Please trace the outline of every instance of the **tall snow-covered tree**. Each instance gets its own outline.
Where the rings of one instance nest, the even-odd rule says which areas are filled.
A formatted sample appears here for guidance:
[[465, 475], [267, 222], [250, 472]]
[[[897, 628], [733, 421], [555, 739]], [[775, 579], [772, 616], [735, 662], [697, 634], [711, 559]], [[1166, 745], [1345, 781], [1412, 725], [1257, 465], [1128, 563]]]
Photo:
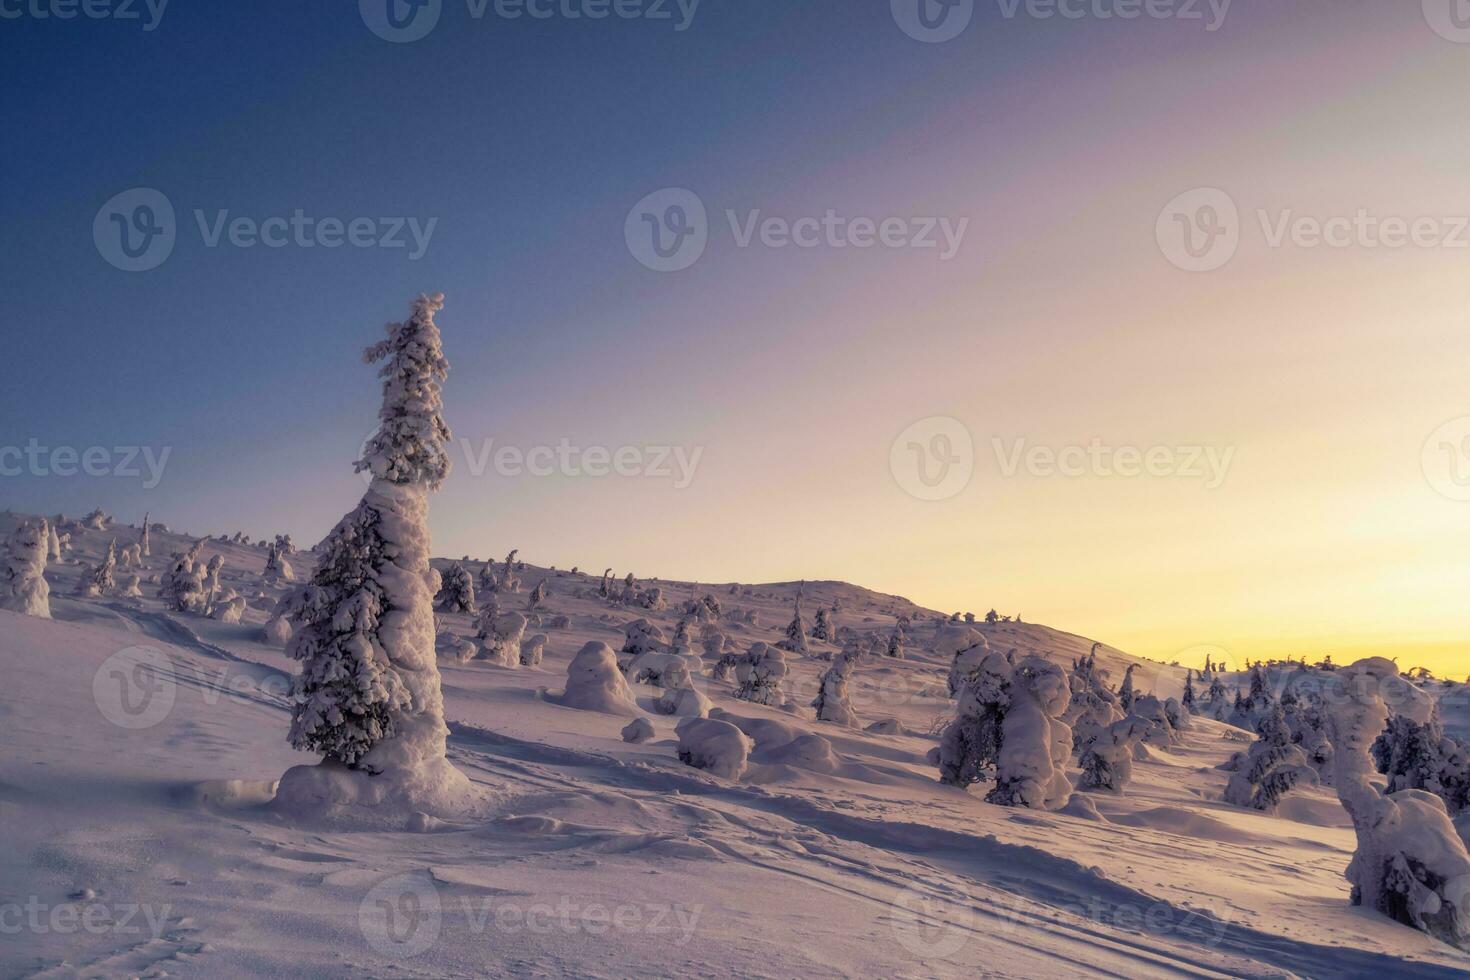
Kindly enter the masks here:
[[145, 515], [139, 541], [142, 556], [146, 557], [151, 556], [150, 525], [151, 512], [145, 512]]
[[1194, 672], [1191, 668], [1187, 673], [1181, 703], [1186, 709], [1193, 710], [1196, 703], [1196, 696], [1193, 683]]
[[46, 619], [51, 618], [49, 606], [49, 586], [44, 576], [50, 539], [54, 532], [47, 520], [43, 518], [36, 522], [23, 522], [13, 532], [9, 541], [8, 553], [0, 579], [0, 609]]
[[530, 594], [528, 598], [527, 609], [528, 612], [534, 611], [543, 604], [547, 596], [547, 584], [544, 578], [537, 585]]
[[387, 326], [387, 339], [366, 350], [367, 363], [382, 362], [383, 395], [378, 428], [355, 467], [372, 475], [366, 494], [319, 546], [320, 561], [310, 583], [298, 592], [295, 631], [287, 651], [303, 665], [293, 689], [292, 746], [324, 756], [320, 765], [295, 767], [283, 776], [277, 800], [313, 809], [333, 805], [389, 804], [429, 812], [457, 810], [473, 795], [470, 783], [446, 758], [447, 729], [436, 655], [427, 499], [449, 474], [449, 429], [442, 418], [441, 385], [449, 372], [434, 317], [442, 307], [442, 296], [419, 297], [408, 320]]
[[1438, 796], [1414, 789], [1388, 794], [1378, 787], [1369, 748], [1386, 726], [1389, 714], [1383, 692], [1395, 685], [1395, 709], [1412, 717], [1410, 707], [1416, 707], [1420, 724], [1428, 717], [1429, 697], [1398, 678], [1398, 666], [1384, 658], [1365, 658], [1334, 675], [1339, 684], [1325, 700], [1328, 733], [1333, 746], [1333, 785], [1354, 826], [1358, 846], [1345, 874], [1352, 886], [1351, 900], [1464, 949], [1470, 946], [1470, 856]]

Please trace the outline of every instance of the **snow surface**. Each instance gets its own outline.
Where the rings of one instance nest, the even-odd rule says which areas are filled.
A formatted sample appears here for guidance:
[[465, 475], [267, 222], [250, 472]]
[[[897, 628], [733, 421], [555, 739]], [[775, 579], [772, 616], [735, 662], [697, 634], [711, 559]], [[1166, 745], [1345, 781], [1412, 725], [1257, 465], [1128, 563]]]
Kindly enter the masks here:
[[[453, 821], [413, 813], [399, 829], [341, 830], [271, 805], [282, 774], [317, 759], [288, 746], [290, 678], [298, 667], [262, 630], [287, 583], [265, 581], [263, 549], [209, 539], [200, 559], [223, 556], [222, 584], [251, 599], [237, 624], [180, 612], [154, 595], [173, 554], [196, 539], [153, 528], [142, 597], [74, 598], [78, 578], [104, 556], [109, 540], [137, 541], [137, 532], [116, 523], [105, 530], [71, 529], [72, 550], [47, 566], [53, 620], [0, 613], [0, 976], [371, 977], [591, 976], [1450, 977], [1470, 972], [1470, 957], [1347, 901], [1354, 829], [1330, 787], [1303, 786], [1269, 815], [1224, 804], [1222, 762], [1247, 745], [1229, 725], [1197, 716], [1177, 745], [1148, 747], [1122, 793], [1079, 793], [1059, 812], [988, 806], [983, 783], [966, 792], [940, 784], [927, 756], [954, 707], [946, 693], [953, 629], [935, 650], [936, 613], [913, 619], [902, 660], [868, 656], [848, 680], [852, 709], [879, 732], [817, 721], [809, 706], [829, 662], [788, 652], [780, 706], [735, 699], [736, 679], [691, 678], [712, 707], [706, 720], [660, 714], [661, 688], [613, 681], [627, 623], [645, 617], [671, 636], [691, 584], [639, 576], [639, 585], [676, 598], [665, 611], [611, 605], [597, 595], [599, 578], [526, 567], [525, 578], [548, 581], [542, 663], [510, 669], [479, 659], [440, 658], [449, 759], [484, 796], [483, 812]], [[721, 601], [729, 651], [782, 639], [799, 586], [807, 609], [838, 605], [835, 627], [886, 635], [913, 604], [838, 582], [703, 587]], [[1037, 624], [974, 625], [993, 650], [1070, 666], [1093, 642]], [[697, 723], [708, 743], [735, 730], [753, 745], [738, 780], [681, 763], [677, 726]], [[1178, 697], [1185, 672], [1101, 647], [1097, 663], [1114, 686], [1132, 663], [1136, 690]], [[1440, 707], [1451, 730], [1470, 727], [1470, 704], [1446, 697]], [[472, 616], [441, 613], [437, 629], [472, 639]], [[601, 711], [561, 702], [578, 652], [573, 682]], [[309, 578], [316, 555], [293, 555], [298, 581]], [[0, 540], [22, 519], [0, 514]]]

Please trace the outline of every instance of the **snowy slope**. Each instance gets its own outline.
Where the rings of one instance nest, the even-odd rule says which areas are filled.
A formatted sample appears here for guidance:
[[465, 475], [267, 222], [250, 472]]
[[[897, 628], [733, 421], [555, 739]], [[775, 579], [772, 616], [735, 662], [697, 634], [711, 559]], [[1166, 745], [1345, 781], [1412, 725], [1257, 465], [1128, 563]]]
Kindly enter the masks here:
[[[1126, 796], [1079, 794], [1064, 813], [1004, 809], [940, 784], [925, 757], [951, 704], [943, 690], [949, 658], [928, 649], [934, 613], [916, 622], [906, 660], [867, 660], [854, 677], [853, 705], [863, 724], [894, 718], [904, 734], [877, 734], [816, 722], [806, 705], [827, 662], [791, 656], [794, 713], [733, 700], [730, 683], [703, 677], [697, 683], [720, 709], [767, 724], [745, 776], [734, 783], [682, 765], [674, 753], [673, 719], [650, 712], [655, 689], [633, 689], [656, 736], [636, 746], [618, 736], [627, 719], [557, 705], [570, 659], [589, 639], [620, 646], [624, 624], [645, 615], [672, 633], [673, 614], [612, 607], [591, 596], [598, 578], [525, 569], [523, 593], [499, 597], [502, 609], [519, 610], [531, 586], [547, 577], [546, 612], [570, 616], [569, 629], [549, 629], [546, 659], [538, 669], [441, 662], [454, 763], [488, 791], [489, 804], [473, 821], [357, 834], [287, 819], [266, 805], [279, 774], [309, 758], [288, 748], [285, 692], [294, 664], [260, 636], [270, 601], [284, 588], [262, 584], [263, 550], [211, 541], [204, 554], [225, 556], [225, 582], [257, 602], [238, 626], [167, 611], [144, 584], [145, 599], [70, 599], [79, 565], [51, 564], [53, 622], [0, 612], [0, 834], [0, 976], [354, 976], [833, 976], [1454, 976], [1470, 970], [1470, 957], [1348, 904], [1344, 871], [1353, 837], [1336, 798], [1317, 787], [1293, 794], [1273, 818], [1220, 803], [1225, 774], [1213, 768], [1241, 745], [1223, 724], [1198, 719], [1183, 747], [1139, 763]], [[799, 585], [701, 585], [720, 599], [736, 646], [779, 639]], [[802, 587], [805, 615], [840, 600], [837, 625], [885, 632], [913, 604], [837, 582], [811, 582]], [[1040, 652], [1069, 666], [1092, 641], [1029, 623], [977, 627], [995, 649]], [[1184, 674], [1104, 647], [1098, 661], [1116, 680], [1131, 662], [1139, 689], [1177, 695]], [[74, 533], [82, 562], [135, 530]], [[158, 572], [187, 539], [155, 532], [148, 572]], [[652, 582], [676, 605], [692, 595], [690, 583]], [[469, 616], [447, 615], [440, 627], [472, 637]], [[756, 625], [730, 626], [733, 610], [755, 610]], [[310, 572], [311, 556], [293, 557], [299, 579]]]

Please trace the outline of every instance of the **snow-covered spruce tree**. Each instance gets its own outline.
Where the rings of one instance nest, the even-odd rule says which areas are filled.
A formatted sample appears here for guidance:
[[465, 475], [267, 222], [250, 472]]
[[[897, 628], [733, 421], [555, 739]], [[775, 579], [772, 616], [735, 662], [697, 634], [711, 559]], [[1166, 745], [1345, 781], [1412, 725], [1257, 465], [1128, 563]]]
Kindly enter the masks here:
[[1062, 719], [1070, 699], [1070, 683], [1066, 672], [1041, 656], [1030, 655], [1014, 665], [998, 650], [987, 655], [967, 677], [960, 692], [955, 718], [942, 734], [937, 755], [942, 783], [964, 787], [984, 779], [993, 768], [997, 782], [986, 798], [989, 803], [1051, 810], [1066, 804], [1072, 788], [1064, 770], [1071, 751], [1071, 730]]
[[522, 645], [529, 621], [526, 616], [515, 612], [508, 612], [489, 616], [482, 615], [478, 627], [477, 637], [481, 640], [481, 656], [500, 666], [511, 668], [521, 665]]
[[807, 627], [801, 612], [801, 602], [799, 594], [794, 603], [794, 618], [788, 625], [785, 632], [785, 637], [780, 644], [783, 649], [793, 652], [806, 654], [810, 651], [807, 642]]
[[667, 639], [661, 628], [646, 619], [639, 619], [627, 624], [625, 631], [625, 641], [618, 656], [620, 666], [623, 670], [634, 660], [646, 653], [664, 651], [667, 646]]
[[516, 574], [516, 557], [519, 549], [512, 549], [505, 558], [505, 567], [500, 579], [500, 591], [508, 593], [519, 593], [521, 581]]
[[1147, 722], [1135, 715], [1111, 723], [1090, 738], [1080, 757], [1082, 774], [1079, 786], [1085, 790], [1098, 790], [1121, 793], [1131, 778], [1135, 747], [1147, 731]]
[[1077, 662], [1076, 668], [1070, 677], [1071, 694], [1069, 704], [1062, 720], [1072, 728], [1073, 750], [1084, 756], [1094, 739], [1103, 734], [1108, 728], [1124, 718], [1116, 696], [1103, 682], [1095, 667], [1095, 658], [1083, 658]]
[[1123, 681], [1118, 693], [1118, 700], [1125, 714], [1131, 711], [1136, 696], [1134, 687], [1133, 674], [1136, 665], [1130, 663], [1126, 669]]
[[440, 590], [435, 598], [435, 605], [441, 612], [474, 614], [476, 610], [474, 585], [472, 577], [460, 562], [454, 562], [442, 576]]
[[46, 619], [51, 618], [49, 603], [49, 586], [44, 576], [47, 560], [48, 544], [54, 533], [51, 525], [43, 518], [36, 522], [23, 522], [13, 532], [9, 541], [8, 553], [0, 582], [0, 609]]
[[1436, 703], [1423, 723], [1401, 714], [1394, 714], [1369, 750], [1377, 770], [1388, 777], [1387, 791], [1391, 793], [1407, 789], [1422, 789], [1441, 798], [1452, 816], [1462, 811], [1470, 800], [1470, 772], [1466, 771], [1465, 761], [1470, 752], [1465, 744], [1445, 734]]
[[[981, 635], [972, 631], [967, 631], [974, 634], [966, 638], [964, 646], [954, 652], [951, 666], [947, 679], [947, 688], [950, 698], [959, 698], [967, 682], [974, 677], [977, 671], [991, 652], [988, 641]], [[936, 652], [946, 648], [938, 647]]]
[[356, 466], [372, 475], [366, 495], [318, 547], [320, 561], [311, 582], [300, 591], [296, 629], [287, 651], [303, 665], [293, 689], [292, 746], [323, 755], [321, 764], [290, 769], [281, 779], [277, 802], [306, 810], [369, 805], [449, 815], [462, 809], [474, 796], [470, 781], [446, 761], [447, 732], [436, 654], [427, 511], [429, 493], [439, 488], [451, 468], [445, 448], [451, 433], [441, 417], [441, 384], [449, 372], [434, 319], [443, 297], [419, 297], [407, 322], [389, 325], [386, 339], [365, 352], [367, 363], [382, 362], [383, 398], [379, 427]]
[[139, 541], [142, 556], [147, 557], [151, 556], [150, 525], [151, 512], [145, 512], [145, 515]]
[[543, 604], [547, 596], [547, 589], [546, 580], [542, 579], [529, 595], [526, 610], [530, 612], [534, 611]]
[[816, 710], [817, 719], [849, 727], [858, 727], [858, 719], [850, 704], [849, 683], [852, 673], [863, 654], [856, 648], [849, 648], [838, 655], [828, 669], [820, 677], [818, 694], [811, 704]]
[[833, 627], [829, 613], [826, 608], [819, 608], [809, 635], [813, 639], [830, 642], [833, 638]]
[[1244, 753], [1231, 760], [1235, 770], [1225, 789], [1224, 800], [1230, 804], [1272, 813], [1282, 797], [1299, 783], [1316, 783], [1317, 775], [1301, 749], [1291, 743], [1291, 734], [1281, 707], [1275, 704], [1267, 713], [1260, 724], [1257, 741]]
[[266, 581], [295, 581], [294, 570], [285, 557], [278, 543], [270, 543], [267, 548], [267, 558], [263, 574]]
[[290, 557], [295, 555], [297, 551], [290, 533], [288, 533], [283, 535], [276, 535], [274, 543], [277, 551], [282, 557]]
[[904, 659], [903, 636], [901, 631], [895, 629], [889, 636], [886, 642], [884, 656], [895, 659]]
[[[1352, 886], [1351, 900], [1464, 949], [1470, 945], [1470, 857], [1438, 797], [1418, 789], [1386, 794], [1378, 788], [1369, 748], [1387, 724], [1389, 713], [1383, 693], [1400, 683], [1397, 665], [1383, 658], [1367, 658], [1335, 673], [1333, 688], [1326, 699], [1327, 730], [1333, 746], [1333, 785], [1354, 826], [1358, 846], [1345, 874]], [[1395, 708], [1405, 715], [1428, 717], [1428, 696], [1409, 685], [1396, 691]]]
[[166, 599], [176, 611], [203, 613], [206, 602], [205, 583], [206, 568], [199, 560], [206, 539], [201, 538], [185, 552], [174, 554], [172, 564], [164, 577], [160, 597]]
[[46, 547], [45, 560], [50, 561], [60, 561], [62, 552], [61, 543], [56, 526], [42, 519], [42, 523], [46, 528]]
[[215, 602], [219, 598], [221, 590], [220, 575], [225, 561], [221, 555], [215, 554], [206, 565], [203, 586], [204, 598], [202, 615], [213, 615]]
[[116, 539], [109, 542], [107, 551], [101, 561], [85, 573], [79, 581], [76, 593], [79, 596], [96, 598], [110, 594], [116, 589], [114, 574], [117, 565], [116, 552]]
[[599, 596], [605, 598], [609, 597], [610, 584], [613, 568], [607, 568], [603, 574], [599, 588]]
[[1187, 673], [1181, 703], [1183, 707], [1192, 711], [1196, 703], [1196, 697], [1193, 684], [1194, 671], [1191, 668]]
[[780, 686], [789, 671], [783, 652], [762, 642], [756, 642], [735, 667], [737, 686], [735, 698], [765, 705], [779, 706], [786, 700]]

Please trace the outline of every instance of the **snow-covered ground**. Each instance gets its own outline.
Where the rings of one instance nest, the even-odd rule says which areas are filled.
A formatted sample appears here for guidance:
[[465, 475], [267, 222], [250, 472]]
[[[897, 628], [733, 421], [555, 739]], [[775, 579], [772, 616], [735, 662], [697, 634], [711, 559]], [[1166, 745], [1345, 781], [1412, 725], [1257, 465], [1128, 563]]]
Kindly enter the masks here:
[[[549, 594], [526, 634], [546, 633], [545, 659], [535, 668], [440, 660], [453, 763], [485, 793], [480, 813], [453, 823], [422, 819], [394, 830], [342, 831], [270, 807], [275, 782], [288, 768], [316, 760], [287, 746], [290, 659], [261, 629], [286, 583], [264, 581], [264, 549], [209, 540], [202, 557], [223, 556], [222, 583], [253, 601], [238, 625], [168, 610], [150, 582], [191, 539], [155, 531], [140, 598], [73, 598], [84, 565], [137, 538], [136, 528], [73, 531], [74, 551], [48, 567], [52, 621], [0, 611], [0, 976], [975, 976], [1458, 976], [1470, 972], [1470, 957], [1347, 901], [1353, 830], [1331, 789], [1298, 788], [1272, 817], [1221, 802], [1228, 774], [1215, 769], [1250, 737], [1221, 723], [1197, 718], [1176, 749], [1150, 749], [1123, 795], [1079, 793], [1058, 813], [1005, 808], [940, 783], [927, 756], [954, 707], [945, 690], [950, 657], [934, 650], [939, 614], [844, 583], [805, 582], [803, 611], [839, 604], [835, 626], [888, 635], [897, 614], [917, 614], [903, 661], [870, 656], [853, 670], [849, 691], [861, 728], [818, 722], [809, 706], [837, 645], [810, 640], [812, 657], [790, 654], [783, 689], [795, 712], [734, 699], [735, 679], [695, 678], [696, 687], [755, 740], [748, 767], [735, 781], [686, 766], [677, 756], [676, 718], [652, 710], [660, 690], [634, 684], [635, 709], [655, 734], [636, 744], [620, 736], [632, 717], [562, 706], [569, 661], [591, 640], [621, 648], [625, 624], [646, 617], [670, 636], [692, 583], [640, 580], [663, 589], [670, 610], [613, 607], [596, 596], [600, 576], [525, 568], [521, 593], [499, 596], [502, 611], [523, 611], [530, 589], [545, 579]], [[737, 649], [782, 638], [799, 585], [703, 585], [724, 606], [721, 626]], [[1069, 668], [1093, 642], [1035, 624], [977, 625], [994, 649], [1040, 654]], [[1115, 683], [1133, 663], [1137, 690], [1178, 697], [1185, 672], [1102, 647], [1097, 661]], [[473, 640], [473, 616], [441, 613], [439, 628]], [[1470, 710], [1445, 700], [1446, 725], [1464, 729]], [[290, 556], [298, 582], [312, 572], [311, 553]], [[8, 537], [18, 518], [0, 515], [0, 534]]]

